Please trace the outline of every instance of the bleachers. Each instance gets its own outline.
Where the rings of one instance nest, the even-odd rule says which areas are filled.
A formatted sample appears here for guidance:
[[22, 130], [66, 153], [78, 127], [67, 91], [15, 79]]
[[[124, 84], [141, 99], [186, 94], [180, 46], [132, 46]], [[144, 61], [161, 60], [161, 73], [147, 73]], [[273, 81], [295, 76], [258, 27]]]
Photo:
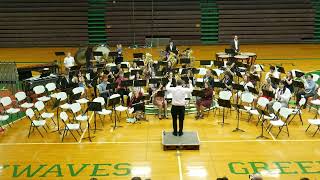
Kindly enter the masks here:
[[257, 1], [251, 0], [238, 1], [232, 0], [217, 0], [219, 11], [219, 43], [228, 43], [234, 34], [238, 34], [241, 38], [242, 42], [258, 42], [262, 43], [267, 42], [303, 42], [307, 40], [313, 39], [314, 35], [315, 10], [314, 10], [310, 1], [308, 0], [288, 0], [284, 1], [270, 0], [261, 0]]

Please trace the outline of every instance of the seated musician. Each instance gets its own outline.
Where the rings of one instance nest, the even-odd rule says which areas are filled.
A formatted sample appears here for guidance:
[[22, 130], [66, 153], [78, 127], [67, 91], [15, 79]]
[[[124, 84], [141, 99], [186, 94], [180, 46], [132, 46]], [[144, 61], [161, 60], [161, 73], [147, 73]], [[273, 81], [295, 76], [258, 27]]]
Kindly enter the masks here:
[[[123, 87], [121, 86], [121, 82], [126, 80], [128, 79], [124, 77], [124, 73], [122, 72], [120, 72], [118, 77], [117, 77], [116, 81], [115, 81], [117, 85], [116, 90], [117, 93], [120, 94], [121, 98], [122, 104], [124, 104], [124, 95], [127, 95], [128, 97], [128, 92], [129, 94], [127, 87]], [[128, 100], [127, 101], [128, 103]]]
[[169, 73], [168, 79], [172, 79], [171, 87], [176, 87], [177, 79], [173, 76], [173, 72], [172, 71], [170, 72]]
[[132, 65], [129, 69], [129, 72], [131, 72], [131, 70], [135, 70], [140, 69], [137, 65], [136, 61], [135, 63], [134, 61]]
[[71, 84], [72, 84], [71, 79], [67, 73], [63, 73], [61, 77], [60, 76], [57, 82], [57, 86], [61, 91], [65, 91], [70, 92]]
[[[246, 75], [243, 75], [243, 81], [239, 83], [241, 84], [239, 85], [243, 85], [244, 87], [245, 92], [249, 92], [249, 88], [248, 87], [254, 88], [254, 86], [251, 80], [250, 79], [249, 75], [248, 74], [244, 74]], [[238, 95], [237, 93], [234, 97], [234, 102], [237, 102], [238, 97], [239, 98], [241, 99], [242, 92], [240, 91], [239, 90]]]
[[75, 65], [75, 62], [74, 57], [72, 57], [70, 52], [68, 52], [66, 57], [64, 59], [64, 65], [66, 69], [67, 70], [68, 70]]
[[224, 78], [220, 81], [225, 84], [226, 88], [223, 90], [229, 90], [230, 92], [232, 88], [233, 78], [232, 74], [229, 72], [224, 72]]
[[84, 88], [85, 92], [84, 93], [85, 96], [87, 96], [87, 93], [88, 89], [87, 91], [86, 79], [83, 75], [81, 71], [78, 71], [77, 78], [79, 88], [80, 87]]
[[107, 75], [103, 75], [101, 83], [97, 85], [97, 87], [99, 91], [99, 96], [104, 98], [106, 103], [107, 102], [109, 101], [107, 101], [110, 96], [111, 96], [112, 92], [112, 90], [107, 89], [107, 85], [111, 83], [108, 82], [108, 77]]
[[[275, 99], [268, 104], [268, 108], [270, 112], [273, 112], [272, 105], [273, 107], [274, 102], [276, 102], [276, 101], [281, 103], [282, 107], [288, 107], [288, 104], [291, 97], [291, 93], [289, 89], [285, 87], [286, 82], [284, 81], [280, 81], [279, 85], [275, 92]], [[274, 113], [276, 113], [275, 111]]]
[[[135, 110], [133, 109], [135, 104], [143, 102], [143, 95], [144, 95], [143, 91], [141, 91], [142, 88], [138, 89], [135, 89], [133, 90], [129, 101], [128, 106], [128, 107], [133, 110], [131, 111]], [[142, 119], [143, 117], [143, 112], [141, 111], [136, 111], [135, 114], [135, 118], [138, 119]], [[143, 110], [144, 108], [144, 102], [143, 104]]]
[[208, 69], [206, 72], [206, 73], [203, 78], [203, 82], [208, 82], [211, 88], [213, 88], [214, 80], [213, 73], [212, 75], [212, 70]]
[[271, 79], [269, 78], [261, 87], [261, 92], [260, 90], [259, 95], [266, 98], [270, 101], [272, 100], [272, 97], [269, 97], [265, 95], [263, 95], [263, 90], [269, 91], [271, 92], [275, 92], [275, 88], [273, 87], [271, 83]]
[[110, 79], [115, 78], [111, 70], [111, 66], [108, 65], [108, 67], [107, 65], [105, 70], [104, 71], [104, 75], [105, 73], [108, 77], [108, 79]]
[[[304, 83], [304, 91], [302, 88], [298, 93], [297, 91], [296, 98], [296, 105], [299, 106], [299, 102], [302, 97], [306, 97], [307, 102], [309, 97], [314, 97], [316, 93], [316, 84], [313, 80], [313, 78], [312, 74], [308, 74], [306, 80], [303, 75], [302, 80]], [[304, 107], [305, 108], [307, 103], [306, 103]]]
[[288, 71], [285, 79], [284, 79], [286, 83], [285, 84], [286, 88], [287, 88], [292, 92], [290, 93], [294, 93], [293, 80], [293, 76], [291, 71]]
[[167, 102], [164, 96], [163, 90], [164, 92], [165, 88], [161, 83], [158, 88], [155, 90], [151, 96], [151, 97], [155, 97], [153, 99], [153, 104], [159, 109], [158, 116], [160, 120], [163, 118], [167, 118]]
[[205, 87], [203, 97], [197, 100], [196, 105], [197, 110], [197, 114], [195, 118], [198, 119], [200, 118], [201, 120], [203, 117], [203, 112], [206, 108], [210, 108], [212, 104], [212, 100], [214, 93], [213, 89], [211, 88], [209, 83], [207, 82], [205, 82]]
[[89, 87], [93, 87], [94, 93], [94, 97], [97, 97], [97, 88], [99, 77], [98, 69], [96, 67], [92, 69], [92, 71], [91, 69], [89, 73], [90, 75], [90, 80], [88, 80], [88, 85]]
[[274, 66], [270, 66], [270, 71], [266, 74], [265, 78], [266, 82], [268, 78], [269, 80], [270, 78], [271, 77], [279, 79], [280, 78], [280, 74], [276, 69]]
[[114, 77], [117, 78], [121, 72], [122, 74], [123, 72], [123, 71], [121, 67], [121, 64], [117, 64], [116, 70], [114, 72]]

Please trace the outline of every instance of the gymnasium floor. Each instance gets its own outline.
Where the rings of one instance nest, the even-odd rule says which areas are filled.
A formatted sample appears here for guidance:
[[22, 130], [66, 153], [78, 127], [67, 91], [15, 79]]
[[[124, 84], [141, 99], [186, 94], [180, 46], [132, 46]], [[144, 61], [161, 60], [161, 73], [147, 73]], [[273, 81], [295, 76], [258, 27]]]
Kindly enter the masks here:
[[[88, 142], [86, 129], [76, 143], [70, 134], [65, 138], [65, 142], [61, 144], [61, 139], [58, 133], [47, 133], [40, 131], [46, 136], [42, 138], [36, 131], [27, 139], [29, 123], [26, 118], [16, 122], [12, 128], [8, 128], [5, 133], [0, 135], [0, 152], [1, 156], [0, 179], [71, 179], [88, 180], [94, 177], [98, 179], [129, 179], [134, 176], [140, 176], [144, 178], [175, 180], [215, 179], [222, 176], [226, 176], [233, 180], [247, 180], [249, 174], [259, 172], [263, 175], [265, 180], [279, 179], [284, 180], [294, 180], [304, 176], [314, 180], [320, 178], [320, 133], [312, 137], [316, 127], [312, 127], [306, 134], [307, 119], [314, 117], [315, 111], [303, 110], [304, 125], [301, 125], [298, 117], [289, 125], [290, 137], [283, 133], [276, 139], [277, 128], [273, 129], [272, 133], [265, 133], [269, 140], [255, 140], [261, 131], [260, 126], [256, 126], [257, 118], [255, 117], [249, 122], [247, 122], [248, 115], [244, 112], [241, 116], [240, 126], [245, 132], [231, 132], [236, 126], [236, 113], [227, 114], [226, 122], [231, 123], [222, 127], [218, 123], [222, 118], [222, 113], [212, 111], [202, 120], [194, 120], [194, 114], [187, 115], [185, 122], [185, 131], [198, 131], [201, 143], [199, 151], [178, 150], [174, 151], [163, 151], [161, 143], [161, 130], [171, 130], [171, 119], [159, 120], [153, 115], [147, 115], [149, 122], [142, 122], [138, 124], [127, 124], [123, 118], [120, 123], [123, 127], [112, 131], [111, 127], [112, 123], [109, 118], [105, 119], [103, 128], [98, 120], [98, 128], [103, 129], [94, 134], [93, 142]], [[242, 51], [256, 52], [258, 56], [258, 63], [266, 64], [281, 64], [287, 69], [300, 69], [304, 71], [320, 70], [320, 56], [319, 45], [295, 45], [242, 45]], [[0, 49], [0, 59], [15, 59], [20, 62], [45, 62], [56, 58], [52, 54], [56, 51], [61, 50], [75, 52], [74, 48], [29, 48], [9, 49]], [[194, 56], [198, 59], [212, 59], [215, 52], [222, 51], [225, 46], [194, 46]], [[156, 57], [160, 49], [146, 49]], [[125, 58], [131, 59], [132, 50], [126, 50]], [[91, 122], [93, 122], [93, 115], [89, 114]], [[48, 121], [53, 131], [52, 121]], [[144, 50], [133, 50], [139, 52]]]

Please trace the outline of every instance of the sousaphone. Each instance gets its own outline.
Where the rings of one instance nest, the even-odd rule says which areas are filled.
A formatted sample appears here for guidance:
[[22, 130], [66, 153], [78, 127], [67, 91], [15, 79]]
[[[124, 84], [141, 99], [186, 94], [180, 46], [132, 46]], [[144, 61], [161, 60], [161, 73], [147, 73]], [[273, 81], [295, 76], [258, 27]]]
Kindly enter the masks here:
[[[102, 52], [103, 56], [102, 57], [96, 56], [94, 56], [94, 59], [98, 61], [105, 61], [109, 58], [108, 57], [110, 50], [106, 45], [100, 45], [93, 47], [93, 51], [97, 51]], [[79, 65], [85, 65], [86, 63], [86, 52], [88, 48], [89, 47], [82, 47], [78, 49], [75, 55], [75, 62]]]

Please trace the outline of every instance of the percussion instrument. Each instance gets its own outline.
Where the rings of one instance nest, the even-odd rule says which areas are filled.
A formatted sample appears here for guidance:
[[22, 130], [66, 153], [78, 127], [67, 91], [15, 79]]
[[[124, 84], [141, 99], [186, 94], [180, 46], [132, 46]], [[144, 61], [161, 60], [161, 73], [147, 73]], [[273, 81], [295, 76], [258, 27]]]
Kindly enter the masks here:
[[240, 54], [242, 55], [250, 57], [249, 58], [247, 64], [251, 64], [249, 65], [255, 64], [255, 61], [257, 57], [256, 53], [248, 52], [244, 52]]

